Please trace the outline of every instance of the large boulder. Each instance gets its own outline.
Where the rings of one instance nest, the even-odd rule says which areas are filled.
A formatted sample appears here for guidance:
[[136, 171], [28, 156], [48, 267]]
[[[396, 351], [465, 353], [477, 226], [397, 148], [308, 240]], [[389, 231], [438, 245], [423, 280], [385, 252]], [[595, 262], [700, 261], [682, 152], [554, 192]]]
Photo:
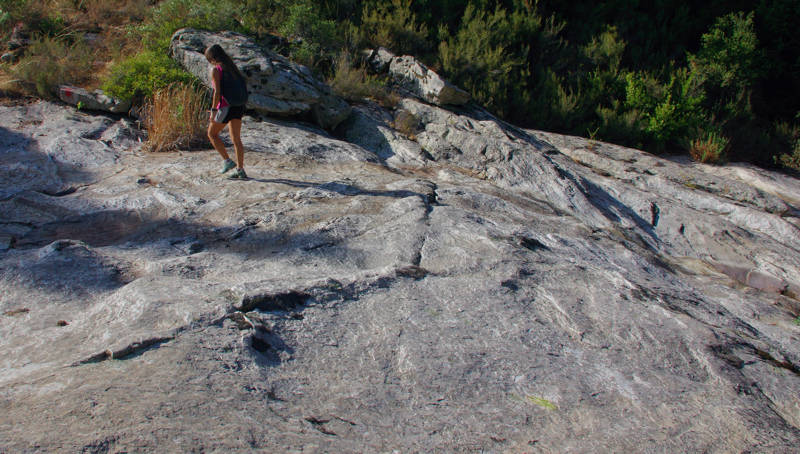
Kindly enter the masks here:
[[231, 57], [246, 77], [250, 94], [247, 107], [268, 115], [288, 116], [310, 114], [316, 123], [328, 130], [332, 129], [349, 116], [351, 108], [346, 102], [332, 93], [330, 87], [314, 78], [308, 69], [260, 46], [244, 35], [232, 32], [219, 32], [215, 33], [186, 28], [176, 31], [172, 38], [170, 49], [171, 57], [210, 87], [211, 83], [208, 63], [204, 55], [205, 48], [213, 44], [219, 44]]
[[450, 83], [411, 56], [403, 56], [392, 59], [389, 70], [393, 77], [405, 88], [418, 95], [427, 102], [438, 105], [464, 105], [470, 100], [470, 94]]
[[431, 70], [412, 56], [396, 56], [383, 47], [373, 50], [365, 50], [364, 56], [369, 67], [376, 73], [382, 73], [388, 71], [398, 85], [412, 94], [429, 103], [441, 106], [450, 105], [463, 105], [470, 101], [471, 97], [469, 93], [445, 80], [435, 72]]

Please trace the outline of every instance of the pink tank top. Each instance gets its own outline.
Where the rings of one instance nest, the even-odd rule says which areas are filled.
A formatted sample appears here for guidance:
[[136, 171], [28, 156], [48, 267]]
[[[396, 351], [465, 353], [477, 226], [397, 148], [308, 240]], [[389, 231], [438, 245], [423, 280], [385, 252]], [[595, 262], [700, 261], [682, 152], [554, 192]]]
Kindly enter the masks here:
[[[220, 92], [220, 101], [216, 107], [214, 108], [219, 109], [220, 109], [229, 105], [222, 94]], [[221, 86], [222, 82], [221, 81], [223, 70], [220, 64], [215, 67], [219, 72], [220, 76], [220, 87], [217, 87], [221, 90]]]

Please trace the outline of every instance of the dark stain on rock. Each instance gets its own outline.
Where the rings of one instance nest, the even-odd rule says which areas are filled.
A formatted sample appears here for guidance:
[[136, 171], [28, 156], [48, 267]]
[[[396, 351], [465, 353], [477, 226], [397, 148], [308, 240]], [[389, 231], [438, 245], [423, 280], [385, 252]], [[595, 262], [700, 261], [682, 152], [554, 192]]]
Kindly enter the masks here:
[[546, 245], [539, 241], [533, 238], [525, 237], [520, 237], [519, 240], [519, 244], [523, 247], [532, 251], [544, 250], [549, 251], [550, 249]]
[[298, 307], [305, 305], [310, 295], [300, 291], [291, 290], [286, 292], [249, 295], [242, 297], [241, 304], [238, 310], [244, 312], [248, 312], [256, 309], [264, 311], [289, 311]]
[[272, 346], [265, 340], [254, 335], [251, 339], [251, 346], [257, 351], [261, 353], [267, 352]]

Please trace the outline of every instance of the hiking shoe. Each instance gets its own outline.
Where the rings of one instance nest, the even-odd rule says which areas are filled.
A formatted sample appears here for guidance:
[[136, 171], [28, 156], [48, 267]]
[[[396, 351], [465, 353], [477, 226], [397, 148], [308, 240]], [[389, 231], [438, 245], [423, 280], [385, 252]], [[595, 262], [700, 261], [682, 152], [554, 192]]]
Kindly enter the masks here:
[[224, 161], [224, 164], [222, 169], [219, 173], [223, 174], [236, 167], [236, 163], [232, 160], [228, 159]]
[[235, 180], [244, 180], [248, 179], [248, 177], [245, 172], [244, 169], [239, 169], [237, 168], [235, 172], [228, 176], [228, 179]]

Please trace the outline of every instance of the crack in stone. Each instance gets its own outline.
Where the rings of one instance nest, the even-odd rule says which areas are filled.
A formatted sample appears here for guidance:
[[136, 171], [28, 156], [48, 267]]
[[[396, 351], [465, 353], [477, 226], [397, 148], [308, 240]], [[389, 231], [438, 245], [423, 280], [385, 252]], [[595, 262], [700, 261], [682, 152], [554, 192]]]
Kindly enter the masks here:
[[151, 338], [141, 341], [132, 343], [118, 350], [114, 351], [109, 349], [91, 356], [85, 359], [72, 364], [73, 367], [81, 365], [100, 362], [111, 359], [124, 360], [129, 359], [151, 348], [158, 348], [163, 344], [172, 340], [178, 335]]

